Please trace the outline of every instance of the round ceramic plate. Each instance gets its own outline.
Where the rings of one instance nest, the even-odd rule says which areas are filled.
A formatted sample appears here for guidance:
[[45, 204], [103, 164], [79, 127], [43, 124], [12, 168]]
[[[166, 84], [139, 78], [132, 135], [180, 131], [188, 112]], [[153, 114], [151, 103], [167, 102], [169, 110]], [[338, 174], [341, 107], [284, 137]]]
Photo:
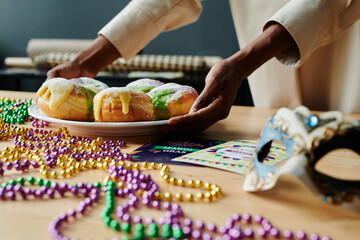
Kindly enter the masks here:
[[90, 122], [74, 121], [58, 119], [46, 116], [41, 110], [37, 104], [34, 104], [29, 107], [28, 111], [30, 115], [38, 119], [62, 125], [69, 129], [81, 134], [103, 136], [133, 136], [148, 135], [155, 134], [159, 132], [161, 127], [167, 124], [167, 120], [152, 121], [134, 122]]

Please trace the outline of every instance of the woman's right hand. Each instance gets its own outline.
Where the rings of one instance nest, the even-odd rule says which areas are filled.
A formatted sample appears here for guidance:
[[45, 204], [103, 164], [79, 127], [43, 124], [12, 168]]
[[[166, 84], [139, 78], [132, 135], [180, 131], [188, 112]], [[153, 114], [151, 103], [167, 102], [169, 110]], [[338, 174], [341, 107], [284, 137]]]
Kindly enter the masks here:
[[68, 79], [82, 77], [87, 77], [91, 78], [95, 77], [96, 74], [90, 72], [85, 69], [83, 69], [79, 63], [75, 61], [70, 61], [72, 62], [67, 62], [57, 66], [47, 72], [47, 79], [56, 78], [56, 77], [60, 77]]
[[103, 36], [101, 34], [88, 48], [78, 54], [72, 61], [64, 63], [50, 70], [47, 74], [47, 79], [55, 78], [56, 77], [60, 77], [68, 79], [80, 77], [88, 77], [92, 78], [96, 76], [98, 72], [102, 70], [111, 63], [118, 58], [122, 56], [121, 55], [113, 44]]

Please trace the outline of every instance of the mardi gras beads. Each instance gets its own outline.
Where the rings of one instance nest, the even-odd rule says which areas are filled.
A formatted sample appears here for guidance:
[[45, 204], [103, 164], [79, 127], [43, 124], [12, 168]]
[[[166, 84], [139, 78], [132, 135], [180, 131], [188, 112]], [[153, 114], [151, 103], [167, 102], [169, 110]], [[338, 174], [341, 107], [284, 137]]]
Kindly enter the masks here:
[[191, 202], [196, 200], [201, 201], [206, 201], [210, 202], [216, 200], [222, 196], [222, 190], [218, 185], [207, 182], [205, 183], [199, 179], [195, 180], [187, 180], [180, 178], [178, 179], [170, 175], [170, 167], [161, 163], [159, 164], [153, 162], [151, 163], [144, 162], [142, 165], [143, 168], [146, 169], [150, 168], [155, 170], [160, 168], [160, 175], [165, 182], [176, 186], [192, 188], [205, 190], [205, 193], [201, 192], [194, 194], [190, 192], [184, 194], [179, 192], [177, 193], [172, 193], [168, 192], [162, 193], [157, 193], [156, 196], [158, 198], [169, 201], [187, 201]]
[[[103, 222], [112, 229], [128, 234], [132, 234], [132, 239], [158, 238], [165, 239], [250, 239], [258, 238], [263, 239], [281, 239], [279, 238], [306, 240], [310, 235], [310, 239], [329, 240], [330, 238], [326, 236], [322, 237], [316, 234], [309, 235], [305, 232], [300, 230], [296, 234], [289, 230], [285, 230], [282, 234], [278, 228], [273, 226], [271, 222], [260, 215], [252, 216], [246, 213], [242, 215], [236, 213], [232, 217], [228, 218], [223, 226], [218, 226], [213, 223], [206, 224], [203, 220], [194, 222], [189, 218], [184, 218], [184, 214], [181, 208], [178, 204], [167, 201], [163, 202], [157, 198], [156, 193], [159, 188], [156, 183], [152, 181], [150, 176], [124, 166], [110, 166], [109, 173], [111, 177], [126, 182], [120, 185], [124, 188], [119, 188], [115, 181], [108, 181], [106, 185], [106, 206], [103, 211], [102, 216]], [[145, 226], [142, 218], [138, 216], [131, 217], [130, 213], [132, 208], [137, 209], [142, 206], [159, 210], [166, 209], [165, 217], [158, 220], [158, 224], [154, 219], [148, 219]], [[116, 208], [116, 197], [128, 198], [128, 202]], [[148, 194], [141, 195], [141, 200], [137, 194], [141, 187], [144, 187], [149, 186]], [[122, 223], [118, 222], [112, 215], [116, 211], [116, 216]], [[257, 223], [253, 228], [250, 226], [254, 223]]]
[[[152, 197], [143, 197], [141, 201], [135, 193], [137, 188], [119, 189], [116, 183], [108, 180], [103, 189], [101, 183], [84, 183], [80, 182], [76, 184], [56, 183], [46, 179], [30, 177], [27, 179], [20, 177], [15, 180], [12, 179], [2, 184], [0, 188], [0, 200], [16, 200], [16, 196], [20, 195], [22, 199], [52, 199], [58, 197], [64, 197], [68, 192], [77, 197], [85, 197], [76, 209], [70, 209], [66, 212], [60, 213], [49, 225], [48, 231], [52, 239], [69, 239], [61, 234], [61, 229], [65, 224], [69, 224], [73, 221], [79, 219], [97, 203], [101, 197], [101, 189], [105, 191], [106, 203], [102, 216], [103, 220], [110, 228], [130, 236], [123, 239], [143, 239], [149, 238], [178, 239], [261, 239], [296, 239], [303, 240], [307, 239], [318, 240], [331, 240], [326, 236], [321, 237], [316, 234], [309, 234], [301, 230], [295, 233], [289, 230], [285, 230], [282, 234], [270, 221], [259, 215], [253, 216], [246, 214], [241, 215], [236, 213], [231, 217], [227, 219], [223, 226], [218, 226], [213, 223], [206, 224], [204, 221], [194, 221], [189, 218], [184, 218], [184, 214], [180, 206], [176, 203], [162, 202], [155, 199], [153, 194]], [[132, 217], [130, 213], [131, 208], [140, 208], [143, 205], [157, 210], [166, 209], [165, 217], [156, 221], [152, 218], [147, 218], [145, 223], [141, 217], [136, 216]], [[148, 189], [156, 191], [158, 187], [152, 180], [150, 175], [141, 177], [141, 173], [120, 167], [121, 171], [126, 172], [125, 176], [130, 180], [131, 179], [147, 179], [141, 183], [148, 183]], [[128, 202], [116, 208], [115, 203], [115, 197], [129, 198]], [[122, 220], [121, 224], [111, 217], [111, 213], [116, 209], [116, 217]], [[257, 224], [252, 227], [253, 223]]]
[[[7, 170], [11, 170], [14, 166], [16, 170], [26, 171], [31, 166], [38, 168], [43, 177], [49, 178], [70, 177], [82, 171], [92, 169], [107, 169], [109, 164], [113, 160], [122, 161], [131, 159], [130, 155], [121, 153], [121, 149], [126, 146], [126, 142], [122, 141], [104, 141], [100, 138], [93, 140], [87, 138], [71, 136], [66, 128], [60, 128], [54, 131], [50, 130], [35, 129], [15, 126], [7, 123], [2, 123], [0, 134], [0, 139], [5, 140], [13, 138], [14, 147], [10, 148], [8, 147], [3, 150], [0, 157], [4, 163], [0, 167], [0, 173], [3, 173], [3, 165]], [[58, 167], [60, 170], [54, 170], [54, 167]], [[21, 160], [25, 157], [25, 160]]]
[[29, 107], [32, 103], [32, 99], [18, 100], [1, 97], [0, 98], [0, 118], [2, 118], [2, 121], [6, 123], [17, 124], [15, 123], [22, 124], [26, 122], [24, 121], [28, 121], [29, 117], [28, 109]]
[[37, 119], [33, 117], [30, 117], [29, 120], [31, 121], [31, 125], [36, 128], [45, 128], [50, 126], [50, 123], [46, 121]]
[[[153, 162], [151, 163], [145, 162], [141, 164], [136, 163], [134, 164], [129, 163], [126, 165], [122, 161], [117, 164], [124, 166], [128, 169], [134, 169], [139, 171], [141, 168], [146, 169], [160, 170], [160, 175], [165, 182], [176, 186], [203, 190], [205, 192], [199, 192], [195, 194], [189, 192], [184, 194], [179, 192], [178, 193], [164, 192], [165, 193], [157, 192], [153, 193], [157, 199], [160, 199], [168, 201], [190, 201], [188, 202], [197, 201], [205, 201], [209, 202], [214, 201], [222, 196], [222, 190], [218, 185], [207, 182], [205, 183], [199, 179], [195, 180], [189, 180], [187, 181], [181, 178], [177, 179], [170, 175], [170, 167], [161, 163], [159, 164]], [[110, 173], [110, 175], [115, 182], [119, 178], [119, 174], [114, 173]], [[143, 192], [143, 194], [148, 194], [147, 192]]]

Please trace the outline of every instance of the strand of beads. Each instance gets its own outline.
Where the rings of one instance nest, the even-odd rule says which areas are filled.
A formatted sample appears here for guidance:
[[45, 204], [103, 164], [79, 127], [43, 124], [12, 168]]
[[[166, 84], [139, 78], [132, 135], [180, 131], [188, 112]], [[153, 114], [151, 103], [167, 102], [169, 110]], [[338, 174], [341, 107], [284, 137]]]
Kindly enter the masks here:
[[[71, 187], [73, 193], [74, 189], [79, 189], [74, 191], [81, 191], [86, 198], [82, 200], [76, 209], [69, 209], [66, 213], [62, 212], [49, 223], [48, 231], [52, 239], [57, 240], [67, 240], [70, 238], [64, 237], [61, 233], [61, 229], [64, 224], [69, 224], [71, 219], [74, 221], [78, 218], [80, 218], [85, 215], [87, 211], [97, 203], [100, 199], [101, 189], [100, 191], [101, 184], [88, 184], [80, 183], [75, 186]], [[64, 189], [65, 191], [69, 189], [69, 187]]]
[[37, 119], [33, 117], [30, 117], [29, 120], [31, 121], [31, 125], [36, 128], [45, 128], [50, 126], [50, 123], [46, 121]]
[[[133, 235], [134, 239], [142, 239], [146, 236], [145, 231], [146, 228], [143, 224], [142, 218], [138, 216], [130, 217], [129, 212], [131, 208], [138, 208], [141, 203], [146, 207], [160, 210], [162, 206], [161, 202], [158, 200], [159, 186], [154, 182], [149, 174], [144, 174], [139, 171], [140, 168], [138, 164], [124, 166], [124, 163], [121, 166], [111, 165], [109, 169], [109, 173], [112, 179], [115, 179], [115, 181], [108, 181], [106, 185], [107, 186], [106, 197], [106, 206], [103, 211], [102, 216], [103, 222], [108, 226], [117, 231], [121, 231], [128, 234], [132, 232], [132, 224], [135, 224]], [[165, 238], [169, 238], [173, 235], [178, 239], [182, 238], [183, 234], [181, 228], [173, 226], [174, 230], [173, 232], [170, 223], [176, 224], [179, 218], [183, 216], [183, 212], [179, 205], [165, 202], [163, 207], [168, 211], [165, 214], [167, 221], [163, 220], [162, 223], [162, 230], [161, 235]], [[147, 233], [149, 237], [159, 237], [159, 227], [152, 218], [147, 220], [148, 225], [148, 229]], [[128, 197], [129, 201], [116, 209], [117, 211], [117, 216], [123, 223], [121, 224], [111, 216], [115, 209], [115, 196], [122, 197]], [[116, 180], [121, 180], [120, 184], [118, 184], [119, 188], [116, 187]], [[172, 223], [171, 219], [174, 219]]]
[[[187, 187], [201, 189], [205, 190], [205, 193], [199, 192], [195, 195], [197, 200], [201, 201], [205, 200], [209, 202], [216, 200], [222, 196], [222, 190], [218, 185], [214, 184], [208, 182], [204, 183], [200, 180], [193, 180], [191, 179], [187, 181], [181, 178], [177, 179], [169, 174], [170, 170], [169, 166], [161, 164], [157, 165], [156, 163], [151, 163], [153, 169], [157, 169], [159, 166], [161, 177], [168, 183], [178, 186], [183, 187]], [[181, 193], [177, 193], [173, 195], [169, 192], [163, 193], [163, 198], [166, 200], [171, 201], [175, 199], [179, 201], [187, 200], [191, 202], [195, 200], [194, 194], [189, 192], [184, 195]]]
[[79, 206], [75, 209], [70, 209], [65, 213], [60, 213], [58, 217], [55, 217], [49, 225], [48, 231], [52, 239], [59, 239], [64, 240], [69, 238], [63, 237], [60, 233], [61, 226], [66, 223], [68, 223], [72, 219], [80, 218], [87, 213], [85, 212], [100, 200], [101, 187], [101, 183], [88, 184], [80, 182], [80, 183], [72, 185], [63, 183], [59, 184], [55, 182], [52, 182], [46, 179], [30, 177], [27, 179], [20, 177], [16, 180], [9, 180], [8, 182], [4, 182], [0, 188], [0, 200], [16, 200], [18, 194], [23, 200], [32, 199], [53, 199], [57, 197], [65, 197], [68, 192], [77, 197], [85, 196], [85, 199], [80, 202]]
[[[147, 236], [151, 238], [182, 239], [188, 238], [195, 239], [251, 239], [255, 238], [266, 239], [270, 238], [275, 239], [294, 239], [305, 240], [310, 236], [310, 240], [329, 240], [330, 238], [326, 236], [322, 238], [316, 234], [307, 235], [304, 231], [298, 231], [296, 235], [290, 230], [285, 230], [282, 235], [280, 230], [274, 227], [270, 221], [259, 215], [253, 217], [249, 214], [235, 214], [230, 218], [228, 218], [223, 226], [218, 226], [213, 223], [206, 224], [202, 221], [193, 222], [190, 218], [183, 219], [184, 215], [180, 205], [167, 202], [162, 203], [158, 198], [157, 192], [160, 188], [151, 179], [151, 175], [146, 175], [140, 172], [138, 168], [134, 170], [129, 166], [110, 166], [109, 170], [110, 178], [116, 180], [107, 182], [106, 197], [106, 206], [101, 217], [106, 225], [115, 230], [132, 235], [131, 239], [143, 239]], [[131, 218], [130, 209], [139, 209], [141, 205], [159, 210], [163, 209], [167, 210], [164, 218], [160, 218], [157, 225], [155, 220], [151, 218], [146, 221], [147, 226], [144, 226], [142, 217], [136, 216]], [[128, 196], [129, 201], [121, 206], [117, 207], [115, 197], [125, 197]], [[114, 212], [116, 208], [116, 216], [123, 222], [121, 224], [111, 216]], [[144, 192], [146, 185], [151, 186], [145, 195], [138, 192]], [[114, 182], [118, 180], [122, 181], [120, 185]], [[251, 227], [254, 221], [256, 223], [255, 227]], [[138, 195], [142, 196], [142, 200], [140, 200]]]
[[92, 190], [96, 189], [100, 190], [102, 184], [98, 183], [87, 183], [89, 184], [82, 183], [74, 184], [74, 185], [63, 183], [59, 184], [51, 181], [47, 179], [39, 178], [35, 179], [35, 178], [31, 176], [26, 179], [20, 176], [17, 180], [11, 179], [7, 182], [2, 183], [0, 190], [0, 200], [16, 200], [16, 195], [20, 195], [22, 199], [26, 200], [32, 197], [36, 199], [45, 198], [52, 199], [58, 197], [64, 197], [67, 192], [69, 192], [74, 196], [79, 197], [80, 192], [84, 197], [88, 197]]
[[[328, 236], [321, 237], [316, 234], [308, 234], [303, 231], [298, 231], [296, 234], [289, 230], [285, 230], [282, 235], [279, 230], [274, 227], [270, 221], [259, 215], [253, 217], [249, 214], [235, 214], [230, 218], [227, 219], [225, 225], [219, 227], [212, 223], [207, 224], [202, 221], [194, 221], [189, 218], [181, 219], [185, 216], [179, 205], [166, 202], [162, 203], [152, 199], [146, 203], [143, 198], [142, 204], [147, 205], [155, 209], [161, 210], [162, 207], [167, 210], [165, 217], [158, 220], [160, 228], [154, 219], [150, 218], [146, 219], [146, 227], [143, 223], [143, 219], [137, 216], [132, 218], [130, 215], [130, 208], [140, 208], [141, 203], [136, 197], [135, 191], [127, 191], [123, 189], [116, 188], [116, 183], [110, 180], [103, 189], [106, 196], [106, 207], [104, 211], [109, 213], [115, 209], [115, 196], [123, 197], [128, 196], [129, 202], [117, 208], [117, 216], [124, 221], [121, 225], [115, 221], [107, 221], [112, 228], [131, 236], [129, 238], [125, 237], [122, 239], [145, 239], [147, 236], [152, 238], [179, 239], [246, 239], [252, 239], [256, 238], [265, 239], [296, 239], [303, 240], [307, 239], [314, 240], [330, 240]], [[48, 231], [52, 239], [58, 239], [65, 240], [70, 239], [61, 235], [61, 229], [64, 224], [69, 224], [73, 220], [80, 218], [101, 198], [100, 191], [102, 186], [100, 183], [88, 184], [81, 182], [73, 185], [64, 183], [60, 184], [41, 178], [36, 179], [32, 177], [25, 179], [20, 177], [16, 180], [10, 180], [2, 185], [0, 189], [0, 199], [5, 200], [16, 200], [16, 195], [20, 195], [22, 199], [52, 199], [58, 197], [65, 197], [67, 192], [74, 196], [79, 197], [84, 196], [85, 198], [76, 209], [71, 209], [64, 213], [60, 213], [49, 225]], [[254, 229], [249, 226], [254, 222], [258, 225], [257, 229]], [[132, 171], [126, 171], [128, 179], [133, 178], [128, 174]], [[157, 185], [148, 177], [147, 182]]]
[[[173, 201], [187, 201], [192, 202], [196, 200], [199, 201], [205, 201], [209, 202], [214, 201], [222, 196], [222, 190], [218, 185], [214, 184], [208, 182], [204, 183], [200, 180], [189, 180], [187, 181], [182, 178], [178, 179], [170, 175], [170, 167], [161, 163], [159, 164], [152, 162], [153, 163], [144, 162], [142, 165], [138, 164], [127, 164], [127, 169], [135, 169], [139, 171], [142, 167], [145, 171], [147, 169], [160, 170], [160, 175], [165, 182], [176, 186], [200, 189], [204, 190], [204, 192], [199, 192], [196, 194], [189, 192], [184, 194], [179, 192], [177, 193], [164, 192], [166, 193], [156, 192], [154, 193], [155, 197], [160, 200]], [[114, 176], [113, 180], [118, 180]], [[118, 163], [123, 165], [123, 163]]]
[[[87, 138], [71, 136], [66, 128], [60, 128], [55, 131], [20, 127], [5, 123], [1, 123], [0, 140], [7, 140], [13, 138], [14, 146], [11, 148], [7, 147], [0, 153], [0, 157], [2, 164], [0, 162], [0, 174], [4, 173], [3, 165], [7, 170], [11, 170], [14, 166], [16, 170], [26, 171], [31, 166], [38, 168], [43, 177], [48, 178], [50, 177], [55, 179], [59, 176], [66, 177], [70, 177], [83, 170], [96, 169], [107, 169], [109, 164], [113, 159], [117, 161], [130, 160], [131, 158], [127, 153], [123, 154], [120, 150], [126, 146], [126, 142], [122, 141], [104, 141], [100, 138], [93, 140]], [[56, 167], [61, 168], [60, 172], [53, 169]]]
[[[149, 208], [160, 210], [162, 207], [167, 210], [165, 214], [166, 218], [159, 220], [161, 227], [161, 232], [159, 232], [159, 227], [153, 218], [147, 218], [145, 227], [142, 217], [136, 216], [132, 218], [130, 215], [131, 208], [138, 208], [141, 202], [138, 196], [133, 192], [129, 193], [120, 189], [116, 188], [116, 183], [112, 181], [108, 181], [106, 184], [106, 206], [102, 214], [102, 218], [105, 224], [116, 231], [120, 231], [128, 235], [132, 233], [133, 239], [143, 239], [147, 236], [153, 238], [158, 238], [161, 236], [167, 239], [171, 237], [178, 239], [182, 239], [184, 235], [181, 228], [175, 223], [178, 223], [178, 219], [183, 216], [183, 212], [179, 205], [166, 202], [163, 204], [157, 200], [152, 200], [148, 198], [143, 198], [142, 203]], [[116, 203], [115, 196], [123, 197], [128, 196], [129, 200], [128, 202], [116, 208], [117, 212], [117, 217], [122, 220], [122, 224], [110, 216], [114, 212]], [[131, 226], [134, 225], [134, 228]]]
[[1, 118], [3, 122], [7, 123], [16, 124], [14, 123], [22, 124], [29, 120], [29, 116], [28, 109], [29, 107], [32, 103], [32, 99], [27, 99], [23, 100], [17, 99], [18, 100], [1, 97], [0, 98], [0, 118]]

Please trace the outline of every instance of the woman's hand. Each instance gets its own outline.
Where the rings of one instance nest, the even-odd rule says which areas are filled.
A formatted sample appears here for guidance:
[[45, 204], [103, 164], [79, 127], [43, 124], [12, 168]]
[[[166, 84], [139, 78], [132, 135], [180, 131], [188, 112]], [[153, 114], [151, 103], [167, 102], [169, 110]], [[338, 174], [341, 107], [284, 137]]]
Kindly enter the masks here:
[[57, 66], [49, 71], [47, 73], [47, 79], [56, 78], [56, 77], [60, 77], [68, 79], [82, 77], [86, 77], [93, 78], [96, 74], [97, 73], [92, 73], [82, 67], [80, 63], [74, 60], [73, 61], [67, 62]]
[[248, 45], [230, 57], [214, 65], [209, 72], [205, 80], [205, 87], [203, 91], [199, 96], [193, 105], [189, 113], [185, 115], [171, 118], [166, 126], [161, 129], [164, 131], [200, 131], [207, 128], [219, 120], [226, 118], [228, 115], [237, 93], [243, 80], [264, 63], [273, 57], [290, 48], [297, 45], [294, 40], [284, 27], [277, 23], [273, 22], [267, 26], [264, 32]]
[[188, 114], [181, 116], [171, 118], [168, 125], [162, 129], [165, 131], [200, 131], [207, 128], [219, 120], [226, 118], [235, 99], [238, 89], [239, 89], [243, 79], [240, 66], [236, 66], [237, 63], [229, 59], [225, 59], [212, 67], [205, 79], [205, 87], [201, 94], [199, 95]]
[[47, 74], [47, 79], [58, 77], [62, 77], [68, 79], [80, 77], [88, 77], [92, 78], [96, 76], [98, 72], [105, 68], [108, 65], [121, 56], [121, 55], [112, 43], [103, 36], [101, 34], [87, 49], [81, 52], [71, 61], [60, 65], [50, 70]]

